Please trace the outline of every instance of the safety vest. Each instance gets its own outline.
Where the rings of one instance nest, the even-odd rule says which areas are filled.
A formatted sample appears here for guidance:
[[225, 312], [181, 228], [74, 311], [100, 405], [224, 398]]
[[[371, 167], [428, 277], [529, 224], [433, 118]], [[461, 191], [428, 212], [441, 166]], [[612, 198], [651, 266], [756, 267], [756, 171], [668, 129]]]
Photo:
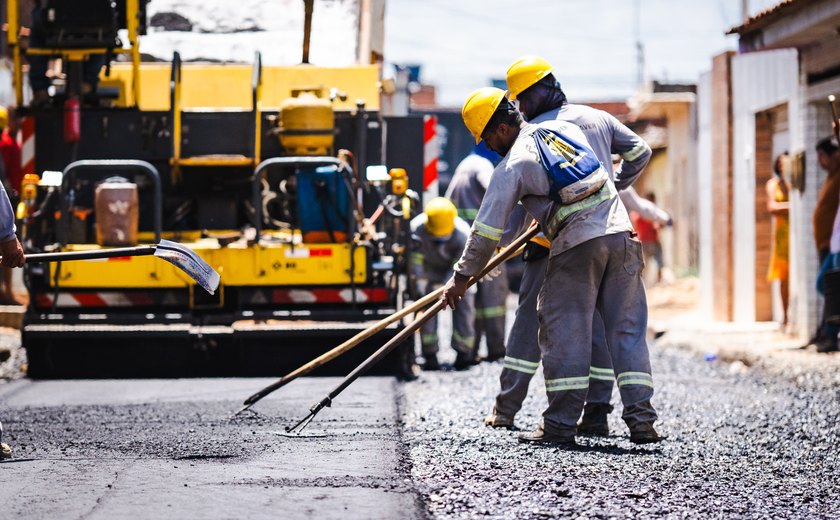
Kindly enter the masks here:
[[549, 198], [560, 204], [568, 205], [579, 201], [599, 191], [608, 179], [608, 175], [591, 149], [556, 131], [543, 127], [538, 127], [532, 134], [541, 163], [547, 174], [550, 185]]

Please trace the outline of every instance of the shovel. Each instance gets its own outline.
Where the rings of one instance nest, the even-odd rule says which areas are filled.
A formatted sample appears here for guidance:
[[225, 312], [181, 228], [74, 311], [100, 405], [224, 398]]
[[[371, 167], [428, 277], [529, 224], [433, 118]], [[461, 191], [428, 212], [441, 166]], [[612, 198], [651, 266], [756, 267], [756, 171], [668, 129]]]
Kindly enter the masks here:
[[78, 251], [28, 254], [25, 259], [26, 263], [51, 262], [98, 259], [118, 257], [154, 255], [174, 265], [186, 273], [210, 294], [214, 294], [220, 283], [220, 275], [195, 252], [181, 244], [167, 240], [162, 240], [156, 245], [149, 245], [88, 251]]
[[[337, 386], [325, 397], [310, 409], [310, 413], [292, 427], [287, 428], [287, 432], [300, 433], [314, 418], [323, 408], [331, 406], [332, 400], [397, 346], [409, 337], [426, 322], [446, 307], [446, 301], [439, 300], [420, 316], [414, 320], [401, 331], [356, 368]], [[538, 234], [540, 230], [539, 225], [533, 224], [526, 232], [510, 244], [510, 246], [493, 257], [479, 274], [469, 279], [468, 287], [478, 282], [481, 278], [511, 257], [532, 238]]]
[[[247, 410], [263, 398], [299, 377], [303, 376], [345, 353], [407, 315], [418, 312], [439, 298], [443, 291], [443, 286], [419, 299], [412, 304], [392, 314], [353, 336], [336, 347], [287, 374], [275, 382], [252, 395], [243, 402], [244, 406], [231, 416], [234, 417]], [[521, 253], [524, 245], [510, 254], [509, 259]], [[493, 269], [486, 268], [476, 278], [481, 278]]]

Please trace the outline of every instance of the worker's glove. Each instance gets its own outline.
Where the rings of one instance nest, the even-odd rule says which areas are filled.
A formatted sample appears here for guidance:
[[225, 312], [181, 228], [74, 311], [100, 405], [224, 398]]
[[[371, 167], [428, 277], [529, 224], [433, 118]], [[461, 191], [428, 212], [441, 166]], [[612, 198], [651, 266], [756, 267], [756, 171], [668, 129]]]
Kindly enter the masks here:
[[0, 243], [0, 266], [12, 268], [15, 267], [22, 267], [25, 263], [25, 255], [22, 247], [16, 236], [4, 242]]
[[491, 281], [495, 279], [502, 274], [501, 266], [497, 266], [489, 272], [478, 281], [481, 283]]
[[461, 300], [467, 291], [469, 278], [457, 273], [451, 277], [444, 287], [444, 290], [441, 298], [446, 304], [450, 308], [454, 309]]

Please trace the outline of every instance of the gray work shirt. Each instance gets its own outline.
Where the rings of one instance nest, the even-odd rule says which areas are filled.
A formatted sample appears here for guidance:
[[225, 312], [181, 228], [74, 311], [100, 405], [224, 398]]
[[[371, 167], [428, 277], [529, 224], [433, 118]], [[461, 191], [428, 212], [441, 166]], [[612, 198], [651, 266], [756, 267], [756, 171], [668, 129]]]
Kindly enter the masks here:
[[[599, 160], [608, 172], [619, 190], [621, 199], [628, 211], [635, 211], [648, 220], [664, 225], [670, 220], [669, 214], [649, 201], [639, 196], [631, 186], [638, 178], [648, 163], [652, 155], [651, 149], [643, 139], [609, 113], [586, 105], [566, 104], [559, 108], [548, 111], [534, 118], [531, 122], [536, 124], [550, 120], [561, 120], [573, 123], [580, 128]], [[617, 170], [612, 170], [612, 154], [618, 154], [622, 160]]]
[[0, 182], [0, 190], [2, 190], [2, 195], [0, 195], [0, 242], [5, 242], [15, 238], [16, 229], [15, 222], [15, 215], [7, 193]]
[[[547, 173], [541, 165], [532, 134], [538, 126], [530, 124], [522, 128], [510, 151], [497, 166], [492, 176], [462, 256], [455, 266], [455, 271], [464, 276], [473, 276], [481, 270], [492, 255], [501, 237], [509, 217], [518, 200], [546, 232], [551, 217], [563, 206], [557, 208], [547, 195], [550, 189]], [[582, 208], [567, 217], [551, 243], [551, 255], [554, 256], [596, 237], [633, 230], [629, 217], [615, 190], [612, 182], [608, 180], [604, 189], [609, 191], [592, 195], [604, 198], [600, 202], [586, 206], [584, 198]], [[568, 135], [571, 139], [586, 144], [587, 140], [578, 127], [565, 121], [549, 120], [539, 125]]]
[[458, 211], [458, 216], [471, 225], [475, 219], [494, 169], [493, 162], [477, 154], [470, 154], [460, 162], [455, 171], [446, 192], [445, 197], [454, 203]]

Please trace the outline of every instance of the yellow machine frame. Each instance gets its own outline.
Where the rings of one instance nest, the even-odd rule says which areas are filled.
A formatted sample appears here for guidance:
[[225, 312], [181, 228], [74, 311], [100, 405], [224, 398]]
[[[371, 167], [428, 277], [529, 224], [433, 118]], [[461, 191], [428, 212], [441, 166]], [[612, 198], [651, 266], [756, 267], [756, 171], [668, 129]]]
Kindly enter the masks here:
[[[19, 4], [18, 0], [7, 0], [8, 32], [8, 44], [12, 50], [14, 65], [14, 79], [16, 100], [17, 106], [23, 106], [23, 92], [22, 59], [24, 53], [30, 55], [61, 55], [72, 61], [80, 61], [92, 54], [104, 54], [103, 49], [56, 49], [44, 48], [23, 50], [20, 45], [20, 31]], [[129, 49], [121, 48], [113, 49], [114, 53], [131, 55], [131, 67], [133, 74], [131, 98], [135, 104], [140, 101], [140, 54], [138, 42], [139, 30], [138, 18], [139, 0], [126, 0], [126, 22], [129, 44]]]

